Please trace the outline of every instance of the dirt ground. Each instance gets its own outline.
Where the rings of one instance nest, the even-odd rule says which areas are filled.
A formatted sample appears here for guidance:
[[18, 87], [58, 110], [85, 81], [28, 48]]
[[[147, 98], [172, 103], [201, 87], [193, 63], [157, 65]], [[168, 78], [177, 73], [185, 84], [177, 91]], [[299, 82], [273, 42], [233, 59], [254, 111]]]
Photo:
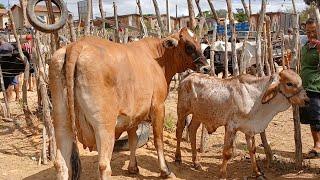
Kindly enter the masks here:
[[[50, 162], [46, 165], [38, 165], [39, 156], [41, 149], [41, 123], [34, 119], [34, 127], [28, 128], [25, 122], [21, 106], [21, 103], [11, 102], [10, 105], [13, 116], [13, 121], [4, 120], [0, 120], [0, 180], [46, 180], [55, 178], [55, 171], [52, 163]], [[274, 160], [270, 168], [266, 168], [265, 163], [265, 157], [259, 136], [256, 137], [258, 147], [257, 152], [258, 163], [268, 179], [320, 179], [320, 159], [304, 160], [304, 166], [303, 170], [296, 170], [294, 163], [294, 135], [292, 113], [291, 109], [277, 115], [269, 125], [266, 131], [269, 142], [274, 154]], [[165, 151], [166, 159], [170, 168], [175, 174], [178, 179], [218, 179], [219, 168], [221, 161], [221, 155], [223, 144], [224, 131], [221, 127], [209, 137], [207, 152], [200, 154], [203, 170], [196, 170], [191, 167], [192, 163], [191, 158], [190, 144], [186, 142], [182, 142], [182, 165], [177, 165], [174, 161], [174, 155], [176, 143], [175, 139], [174, 124], [173, 124], [176, 119], [176, 109], [177, 95], [176, 91], [171, 91], [166, 102], [166, 119], [169, 131], [164, 132]], [[129, 152], [117, 152], [113, 153], [112, 161], [113, 179], [158, 179], [159, 173], [158, 163], [155, 149], [151, 137], [149, 143], [143, 147], [137, 150], [137, 158], [140, 171], [140, 175], [131, 175], [127, 172], [127, 168], [129, 161]], [[251, 165], [243, 133], [238, 133], [235, 155], [228, 165], [228, 179], [251, 179]], [[98, 162], [97, 153], [86, 150], [85, 151], [79, 143], [82, 165], [82, 180], [98, 179], [97, 166]], [[306, 154], [312, 145], [312, 141], [308, 126], [302, 125], [302, 131], [303, 153]], [[37, 102], [36, 93], [29, 93], [29, 102], [31, 108], [35, 114]], [[200, 133], [199, 129], [197, 142], [199, 145]]]

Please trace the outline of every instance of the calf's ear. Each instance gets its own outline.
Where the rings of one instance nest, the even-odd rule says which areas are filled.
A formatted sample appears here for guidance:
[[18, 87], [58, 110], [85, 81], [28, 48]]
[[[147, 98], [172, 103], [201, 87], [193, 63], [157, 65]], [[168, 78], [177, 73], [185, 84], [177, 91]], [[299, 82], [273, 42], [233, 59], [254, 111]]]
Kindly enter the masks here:
[[265, 104], [271, 101], [277, 94], [279, 90], [279, 82], [275, 82], [273, 83], [269, 86], [267, 90], [263, 96], [262, 100], [262, 104]]
[[163, 40], [163, 46], [166, 48], [173, 48], [178, 46], [178, 40], [174, 38], [170, 37], [169, 37]]

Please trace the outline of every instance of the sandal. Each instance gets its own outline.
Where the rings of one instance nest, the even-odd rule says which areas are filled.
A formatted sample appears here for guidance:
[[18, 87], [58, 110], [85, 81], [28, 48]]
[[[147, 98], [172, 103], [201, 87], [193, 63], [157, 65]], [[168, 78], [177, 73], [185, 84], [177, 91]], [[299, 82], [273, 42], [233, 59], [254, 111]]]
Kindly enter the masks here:
[[317, 151], [313, 149], [309, 151], [307, 155], [306, 159], [315, 159], [320, 157], [320, 152], [317, 152]]

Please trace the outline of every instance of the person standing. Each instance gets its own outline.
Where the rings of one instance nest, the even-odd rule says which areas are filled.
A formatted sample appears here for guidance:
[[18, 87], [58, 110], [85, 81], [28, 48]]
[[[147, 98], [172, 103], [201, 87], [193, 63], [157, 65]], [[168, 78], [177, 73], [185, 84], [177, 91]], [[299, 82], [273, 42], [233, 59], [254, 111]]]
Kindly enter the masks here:
[[[28, 51], [29, 57], [28, 60], [29, 58], [30, 67], [34, 67], [35, 64], [34, 63], [33, 51], [32, 40], [32, 36], [31, 34], [27, 34], [26, 37], [26, 41], [24, 44], [23, 42], [22, 49], [24, 49], [27, 53]], [[29, 86], [28, 91], [33, 91], [33, 88], [35, 84], [35, 73], [31, 73], [29, 78], [28, 80], [28, 84]]]
[[312, 149], [308, 153], [307, 158], [313, 158], [320, 157], [320, 58], [319, 60], [320, 44], [317, 38], [317, 27], [316, 20], [312, 18], [309, 18], [306, 23], [306, 33], [308, 38], [308, 42], [302, 47], [301, 52], [301, 70], [300, 75], [302, 79], [302, 84], [305, 89], [310, 100], [309, 105], [304, 107], [300, 108], [300, 120], [302, 124], [309, 124], [310, 126], [312, 136], [314, 144]]

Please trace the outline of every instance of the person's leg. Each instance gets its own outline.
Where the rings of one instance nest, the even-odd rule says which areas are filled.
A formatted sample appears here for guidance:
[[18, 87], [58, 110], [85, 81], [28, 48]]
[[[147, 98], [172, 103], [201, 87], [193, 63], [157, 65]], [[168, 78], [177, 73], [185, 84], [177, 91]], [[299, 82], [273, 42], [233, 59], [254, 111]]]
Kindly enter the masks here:
[[320, 152], [320, 125], [311, 125], [310, 128], [311, 126], [311, 131], [314, 143], [314, 145], [313, 149], [318, 152]]
[[13, 85], [9, 85], [9, 86], [6, 90], [6, 94], [8, 102], [10, 102], [12, 97], [13, 87]]

